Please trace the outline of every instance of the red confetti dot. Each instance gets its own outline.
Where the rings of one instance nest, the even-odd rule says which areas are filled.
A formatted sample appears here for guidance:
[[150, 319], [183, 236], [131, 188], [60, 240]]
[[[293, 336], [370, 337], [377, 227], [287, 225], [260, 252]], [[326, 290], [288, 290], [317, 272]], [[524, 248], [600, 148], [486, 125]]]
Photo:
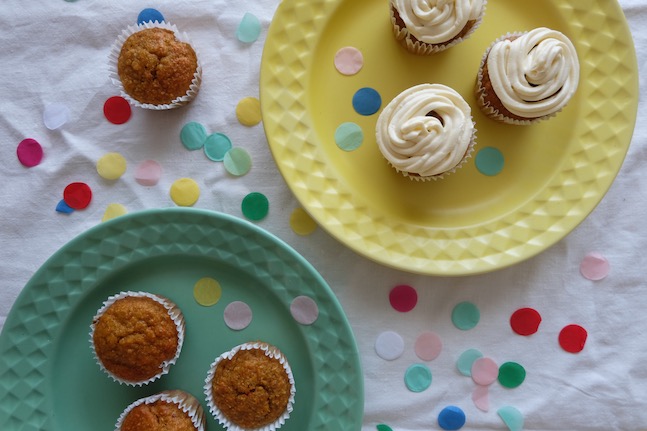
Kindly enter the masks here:
[[531, 308], [521, 308], [514, 312], [510, 318], [510, 324], [513, 331], [519, 335], [528, 336], [536, 333], [542, 320], [540, 313]]
[[572, 324], [566, 326], [560, 331], [559, 338], [559, 345], [566, 351], [572, 353], [578, 353], [583, 350], [588, 334], [584, 328], [578, 325]]
[[43, 157], [43, 150], [40, 144], [36, 140], [29, 138], [22, 140], [18, 145], [17, 150], [17, 156], [21, 164], [22, 164], [26, 167], [33, 167], [39, 164]]
[[86, 208], [89, 204], [92, 198], [92, 192], [90, 188], [87, 184], [80, 182], [70, 183], [64, 190], [64, 194], [63, 195], [65, 203], [70, 207], [74, 209], [82, 209]]
[[389, 300], [392, 307], [396, 310], [400, 312], [409, 312], [416, 306], [417, 302], [417, 294], [416, 290], [412, 287], [407, 285], [400, 285], [395, 287], [390, 291], [389, 296]]
[[103, 110], [105, 116], [108, 121], [114, 124], [122, 124], [128, 121], [131, 116], [132, 111], [130, 105], [127, 100], [122, 97], [118, 96], [113, 96], [106, 100]]

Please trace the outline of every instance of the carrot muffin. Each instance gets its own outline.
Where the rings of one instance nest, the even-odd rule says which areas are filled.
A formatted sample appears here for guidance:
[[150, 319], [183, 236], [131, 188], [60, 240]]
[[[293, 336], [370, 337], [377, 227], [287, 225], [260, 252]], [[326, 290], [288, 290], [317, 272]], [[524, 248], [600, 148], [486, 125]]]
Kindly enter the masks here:
[[294, 400], [295, 388], [291, 370], [284, 355], [275, 347], [265, 343], [258, 342], [240, 345], [218, 357], [212, 365], [205, 381], [205, 392], [209, 408], [214, 417], [224, 426], [231, 431], [244, 430], [252, 430], [260, 428], [271, 430], [281, 427], [290, 414]]
[[128, 406], [120, 416], [115, 426], [115, 431], [205, 431], [205, 419], [203, 410], [198, 400], [189, 393], [179, 390], [168, 390], [155, 395], [139, 399]]
[[524, 125], [550, 118], [563, 109], [573, 96], [577, 89], [579, 81], [579, 63], [577, 53], [571, 41], [562, 32], [542, 27], [523, 33], [510, 33], [496, 40], [485, 52], [477, 76], [476, 87], [476, 96], [479, 106], [484, 113], [493, 119], [510, 124]]
[[184, 322], [180, 309], [168, 299], [145, 292], [126, 292], [108, 298], [91, 323], [91, 345], [98, 363], [102, 369], [116, 381], [131, 385], [141, 385], [155, 380], [168, 372], [171, 365], [175, 363], [180, 353], [184, 337]]
[[397, 40], [412, 53], [424, 55], [442, 51], [461, 42], [470, 36], [481, 23], [485, 10], [487, 0], [390, 0], [391, 20], [394, 34]]

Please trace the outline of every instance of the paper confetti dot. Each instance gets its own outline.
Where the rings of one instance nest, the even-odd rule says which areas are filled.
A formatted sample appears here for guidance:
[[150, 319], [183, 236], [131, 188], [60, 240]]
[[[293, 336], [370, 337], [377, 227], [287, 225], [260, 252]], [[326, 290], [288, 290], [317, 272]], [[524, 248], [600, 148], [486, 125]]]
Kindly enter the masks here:
[[499, 367], [498, 380], [501, 385], [507, 388], [515, 388], [522, 384], [526, 376], [526, 372], [523, 366], [515, 362], [506, 362]]
[[191, 151], [197, 150], [202, 148], [207, 138], [207, 132], [205, 128], [202, 124], [195, 122], [189, 122], [183, 126], [180, 132], [180, 139], [182, 143], [185, 148]]
[[440, 355], [442, 348], [442, 342], [440, 338], [436, 333], [430, 331], [428, 332], [424, 332], [417, 337], [414, 346], [414, 350], [416, 354], [421, 360], [428, 361], [432, 361]]
[[96, 168], [99, 175], [103, 178], [109, 180], [115, 180], [120, 178], [125, 172], [127, 168], [127, 163], [125, 158], [121, 154], [114, 152], [108, 153], [103, 156], [97, 161]]
[[92, 197], [92, 190], [86, 183], [80, 182], [74, 182], [65, 187], [63, 195], [63, 199], [68, 206], [76, 210], [84, 209], [90, 204]]
[[153, 8], [144, 8], [139, 14], [137, 20], [137, 24], [142, 24], [148, 22], [157, 22], [162, 23], [165, 19], [161, 12]]
[[377, 431], [393, 431], [392, 428], [385, 424], [378, 424], [376, 427]]
[[489, 387], [487, 386], [476, 385], [476, 386], [472, 394], [472, 400], [477, 408], [482, 411], [487, 412], [489, 411], [490, 404], [489, 401]]
[[530, 308], [522, 308], [515, 311], [510, 318], [510, 324], [513, 331], [519, 335], [528, 336], [537, 332], [542, 320], [540, 313], [534, 309]]
[[602, 280], [607, 277], [610, 271], [610, 265], [607, 259], [602, 254], [595, 252], [591, 252], [585, 256], [580, 265], [580, 272], [586, 279], [594, 281]]
[[243, 215], [250, 220], [257, 221], [261, 220], [267, 216], [269, 209], [269, 202], [266, 196], [258, 192], [252, 192], [245, 196], [242, 201], [241, 207]]
[[72, 208], [62, 199], [58, 203], [55, 210], [60, 213], [62, 213], [69, 214], [74, 212], [74, 209]]
[[416, 290], [412, 287], [408, 285], [398, 285], [391, 289], [389, 293], [389, 300], [391, 305], [396, 311], [403, 312], [408, 312], [412, 310], [416, 306], [418, 297]]
[[430, 387], [432, 382], [432, 374], [430, 369], [425, 364], [412, 364], [405, 372], [405, 376], [404, 378], [406, 387], [411, 391], [417, 393], [422, 392]]
[[220, 283], [216, 280], [210, 277], [203, 277], [194, 284], [193, 291], [194, 298], [198, 304], [206, 307], [215, 305], [221, 299], [222, 289]]
[[127, 100], [120, 96], [114, 96], [107, 99], [103, 106], [104, 115], [108, 121], [114, 124], [120, 125], [126, 123], [130, 118], [132, 113], [131, 108]]
[[462, 409], [456, 406], [447, 406], [439, 413], [438, 418], [438, 425], [444, 430], [452, 431], [461, 429], [466, 421], [466, 416]]
[[57, 129], [63, 126], [69, 119], [70, 111], [68, 107], [64, 104], [58, 102], [54, 102], [45, 106], [43, 113], [43, 120], [44, 124], [48, 129], [53, 130]]
[[298, 296], [291, 302], [290, 309], [291, 314], [298, 323], [305, 325], [311, 325], [317, 320], [319, 312], [317, 304], [313, 299], [307, 296]]
[[245, 13], [236, 31], [236, 36], [238, 40], [244, 43], [252, 43], [256, 41], [260, 35], [261, 31], [261, 24], [258, 18], [254, 14], [250, 13]]
[[236, 116], [238, 120], [242, 125], [250, 127], [256, 125], [261, 122], [262, 118], [260, 100], [254, 97], [245, 97], [239, 101], [236, 107]]
[[173, 183], [170, 190], [170, 196], [174, 203], [175, 203], [179, 206], [191, 206], [196, 203], [200, 195], [200, 189], [196, 181], [190, 178], [180, 178]]
[[220, 133], [215, 133], [208, 136], [204, 142], [204, 153], [210, 160], [219, 162], [223, 160], [227, 152], [232, 149], [232, 145], [231, 141], [227, 135]]
[[479, 172], [487, 176], [494, 176], [498, 174], [503, 170], [504, 164], [504, 156], [499, 149], [492, 147], [485, 147], [478, 151], [475, 158], [475, 164]]
[[522, 413], [517, 409], [511, 406], [504, 406], [497, 410], [497, 413], [501, 418], [504, 423], [510, 431], [522, 431], [524, 426], [524, 419]]
[[309, 235], [313, 233], [316, 229], [317, 225], [313, 218], [301, 207], [296, 207], [293, 211], [290, 217], [290, 225], [293, 231], [297, 234], [303, 236]]
[[23, 140], [18, 144], [16, 152], [19, 161], [23, 166], [28, 167], [32, 167], [36, 166], [41, 163], [44, 153], [42, 147], [39, 142], [32, 138], [28, 138]]
[[250, 171], [252, 163], [249, 154], [245, 149], [238, 147], [234, 147], [225, 154], [223, 161], [224, 166], [227, 172], [235, 176], [241, 176], [246, 174]]
[[334, 136], [335, 142], [339, 148], [345, 151], [354, 151], [362, 145], [364, 137], [363, 131], [359, 125], [351, 122], [344, 122], [336, 130]]
[[334, 59], [334, 65], [338, 72], [348, 76], [357, 74], [362, 68], [364, 63], [363, 54], [355, 47], [348, 46], [340, 49], [336, 52]]
[[134, 175], [136, 182], [141, 185], [150, 187], [156, 185], [159, 181], [161, 177], [162, 173], [162, 169], [161, 165], [157, 162], [153, 160], [145, 160], [138, 165], [135, 171]]
[[483, 357], [483, 354], [479, 350], [475, 349], [468, 349], [460, 355], [456, 363], [457, 368], [460, 373], [465, 376], [470, 377], [472, 374], [472, 369], [474, 362], [478, 359]]
[[378, 335], [375, 342], [375, 351], [380, 358], [390, 361], [397, 359], [404, 353], [404, 340], [398, 333], [391, 331], [385, 331]]
[[475, 383], [479, 385], [486, 386], [491, 384], [498, 379], [499, 370], [495, 361], [491, 358], [483, 357], [475, 360], [472, 366], [471, 372], [471, 376]]
[[123, 215], [127, 214], [127, 210], [125, 206], [121, 204], [117, 203], [113, 203], [108, 205], [105, 211], [101, 221], [104, 222]]
[[354, 95], [352, 101], [353, 107], [358, 114], [368, 116], [375, 114], [381, 108], [381, 97], [377, 91], [370, 87], [366, 87], [358, 90]]
[[458, 304], [453, 309], [451, 317], [453, 323], [458, 329], [465, 330], [469, 330], [475, 327], [478, 323], [480, 319], [480, 312], [478, 308], [475, 304], [466, 301]]
[[228, 304], [224, 311], [224, 320], [226, 325], [233, 330], [241, 330], [246, 328], [252, 322], [252, 310], [247, 304], [241, 301], [235, 301], [229, 304]]
[[582, 326], [574, 324], [565, 326], [560, 332], [558, 339], [560, 346], [566, 351], [570, 353], [578, 353], [582, 351], [585, 345], [588, 334], [586, 330]]

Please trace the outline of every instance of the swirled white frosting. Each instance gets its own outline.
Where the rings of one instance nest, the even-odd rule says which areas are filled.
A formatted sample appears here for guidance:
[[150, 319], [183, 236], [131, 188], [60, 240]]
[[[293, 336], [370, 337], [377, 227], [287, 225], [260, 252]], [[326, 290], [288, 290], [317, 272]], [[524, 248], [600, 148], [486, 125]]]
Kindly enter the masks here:
[[390, 164], [400, 171], [419, 175], [424, 177], [438, 175], [448, 171], [458, 165], [465, 155], [472, 140], [474, 129], [470, 107], [460, 94], [451, 88], [441, 84], [420, 84], [404, 91], [395, 97], [383, 110], [379, 116], [376, 126], [376, 138], [379, 149]]
[[561, 32], [542, 27], [530, 31], [513, 40], [504, 40], [493, 44], [487, 56], [487, 68], [492, 87], [497, 96], [506, 109], [514, 115], [527, 118], [535, 118], [552, 114], [563, 108], [572, 97], [578, 87], [579, 77], [579, 63], [576, 50], [570, 40]]
[[437, 44], [446, 42], [457, 36], [466, 25], [468, 21], [477, 20], [483, 11], [484, 0], [391, 0], [391, 5], [396, 8], [407, 29], [416, 39], [429, 44]]

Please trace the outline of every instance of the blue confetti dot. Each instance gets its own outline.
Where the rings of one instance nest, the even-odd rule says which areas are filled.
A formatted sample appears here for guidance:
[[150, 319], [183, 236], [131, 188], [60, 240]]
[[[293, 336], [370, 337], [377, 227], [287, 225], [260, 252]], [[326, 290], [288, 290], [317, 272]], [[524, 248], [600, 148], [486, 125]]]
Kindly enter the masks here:
[[164, 21], [164, 17], [161, 12], [155, 9], [151, 8], [146, 8], [141, 11], [138, 16], [137, 23], [142, 24], [148, 22], [154, 22], [156, 21], [160, 23]]
[[358, 90], [354, 95], [352, 101], [353, 107], [358, 114], [368, 116], [375, 114], [380, 109], [382, 100], [378, 92], [374, 88], [366, 87]]
[[449, 431], [458, 430], [463, 427], [466, 421], [466, 417], [464, 412], [458, 407], [454, 406], [447, 406], [439, 413], [438, 418], [438, 423], [441, 428]]
[[494, 176], [498, 174], [503, 170], [504, 164], [504, 157], [501, 151], [493, 147], [486, 147], [477, 152], [475, 159], [475, 164], [480, 173], [487, 176]]
[[56, 207], [56, 211], [62, 213], [69, 214], [75, 211], [74, 210], [74, 209], [69, 206], [64, 200], [60, 200]]

